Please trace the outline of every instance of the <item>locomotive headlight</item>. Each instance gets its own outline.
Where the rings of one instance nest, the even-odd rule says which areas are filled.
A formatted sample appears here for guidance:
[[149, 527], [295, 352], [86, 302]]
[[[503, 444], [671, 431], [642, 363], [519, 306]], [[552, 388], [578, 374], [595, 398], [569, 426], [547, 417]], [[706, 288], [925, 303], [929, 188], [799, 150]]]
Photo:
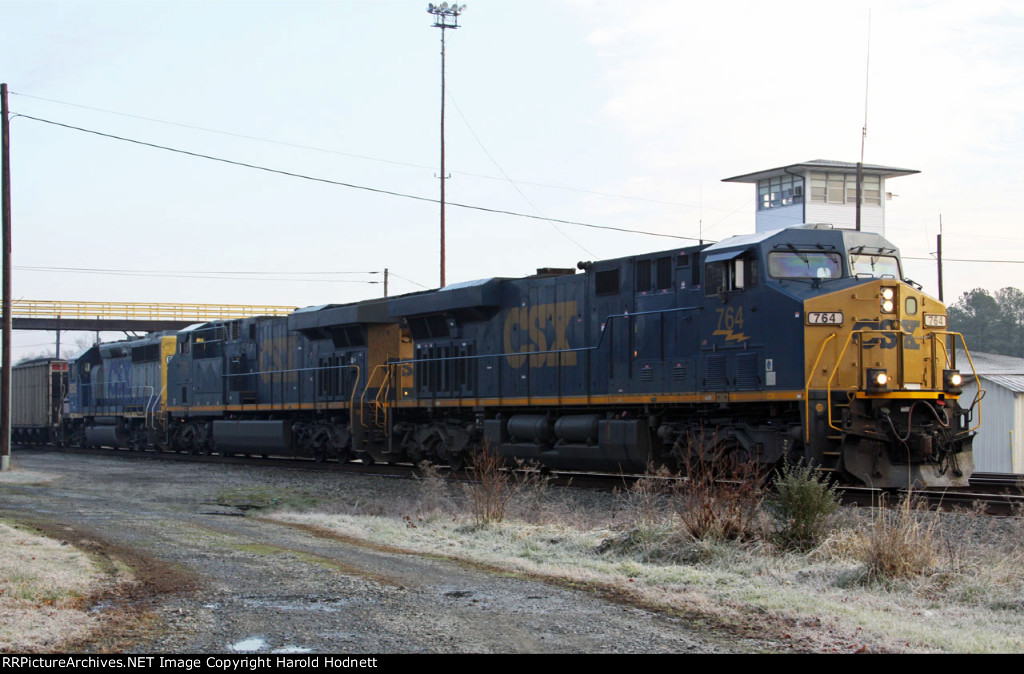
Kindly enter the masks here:
[[958, 370], [947, 369], [943, 371], [943, 387], [946, 392], [951, 393], [958, 393], [962, 392], [962, 376]]
[[895, 289], [891, 287], [883, 287], [881, 290], [881, 310], [885, 313], [893, 313], [895, 309]]
[[878, 392], [886, 390], [889, 379], [886, 369], [878, 368], [867, 368], [867, 388], [868, 392]]

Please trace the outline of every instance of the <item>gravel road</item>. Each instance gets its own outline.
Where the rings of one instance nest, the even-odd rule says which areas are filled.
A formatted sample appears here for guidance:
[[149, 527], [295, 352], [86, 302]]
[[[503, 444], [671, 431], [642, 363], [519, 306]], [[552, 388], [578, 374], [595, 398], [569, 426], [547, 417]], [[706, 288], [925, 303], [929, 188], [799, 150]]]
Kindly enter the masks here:
[[379, 480], [379, 497], [386, 499], [398, 480], [260, 466], [210, 465], [23, 450], [15, 455], [15, 468], [49, 474], [53, 479], [37, 484], [0, 484], [0, 517], [34, 524], [48, 533], [130, 566], [139, 582], [132, 591], [98, 607], [114, 616], [104, 640], [81, 645], [81, 651], [113, 649], [139, 653], [524, 653], [714, 653], [763, 651], [767, 645], [733, 640], [682, 620], [603, 599], [592, 593], [475, 569], [448, 561], [364, 547], [305, 529], [248, 516], [240, 509], [215, 504], [226, 489], [268, 489], [301, 483], [304, 489], [345, 489], [352, 481]]

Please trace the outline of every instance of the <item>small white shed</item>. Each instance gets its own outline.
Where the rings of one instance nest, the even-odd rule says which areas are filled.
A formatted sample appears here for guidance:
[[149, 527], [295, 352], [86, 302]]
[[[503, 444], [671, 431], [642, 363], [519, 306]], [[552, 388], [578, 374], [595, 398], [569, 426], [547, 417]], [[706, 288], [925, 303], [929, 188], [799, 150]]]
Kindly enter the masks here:
[[[975, 471], [1024, 474], [1024, 358], [985, 353], [971, 352], [972, 360], [985, 395], [981, 403], [980, 421], [981, 425], [973, 443]], [[978, 392], [979, 383], [972, 375], [968, 359], [959, 352], [957, 362], [964, 378], [962, 406], [969, 406]], [[975, 424], [980, 420], [975, 412]]]

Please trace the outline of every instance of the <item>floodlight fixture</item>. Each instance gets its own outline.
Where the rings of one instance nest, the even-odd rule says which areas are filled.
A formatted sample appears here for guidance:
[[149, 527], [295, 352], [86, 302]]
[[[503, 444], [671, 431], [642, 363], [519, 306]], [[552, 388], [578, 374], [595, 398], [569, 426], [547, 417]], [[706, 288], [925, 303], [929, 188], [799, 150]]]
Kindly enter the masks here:
[[465, 4], [460, 5], [456, 3], [451, 4], [444, 2], [439, 5], [428, 4], [427, 11], [435, 16], [435, 20], [434, 27], [447, 28], [458, 28], [458, 17], [466, 8]]

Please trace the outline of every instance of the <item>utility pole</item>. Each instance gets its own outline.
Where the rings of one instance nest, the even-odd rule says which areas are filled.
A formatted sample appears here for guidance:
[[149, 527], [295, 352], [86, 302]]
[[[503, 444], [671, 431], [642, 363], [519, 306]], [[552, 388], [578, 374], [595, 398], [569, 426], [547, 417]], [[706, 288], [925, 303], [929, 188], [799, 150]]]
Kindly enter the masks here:
[[440, 162], [440, 288], [446, 287], [445, 262], [446, 257], [445, 238], [445, 182], [446, 178], [445, 163], [445, 30], [458, 28], [458, 16], [465, 10], [466, 5], [450, 4], [444, 2], [437, 6], [429, 3], [427, 11], [435, 16], [434, 27], [442, 28], [441, 49], [441, 114], [440, 137], [441, 141]]
[[2, 357], [0, 357], [0, 471], [7, 471], [10, 467], [11, 415], [10, 385], [11, 381], [12, 286], [11, 281], [11, 200], [8, 89], [6, 82], [0, 85], [0, 115], [2, 115], [2, 148], [0, 148], [2, 179], [2, 240], [2, 274], [3, 278], [2, 299], [3, 322], [2, 327]]
[[937, 260], [938, 282], [938, 298], [941, 303], [944, 299], [943, 294], [943, 279], [942, 256], [942, 218], [940, 213], [939, 232], [937, 236]]
[[388, 297], [389, 268], [384, 268], [384, 297]]

